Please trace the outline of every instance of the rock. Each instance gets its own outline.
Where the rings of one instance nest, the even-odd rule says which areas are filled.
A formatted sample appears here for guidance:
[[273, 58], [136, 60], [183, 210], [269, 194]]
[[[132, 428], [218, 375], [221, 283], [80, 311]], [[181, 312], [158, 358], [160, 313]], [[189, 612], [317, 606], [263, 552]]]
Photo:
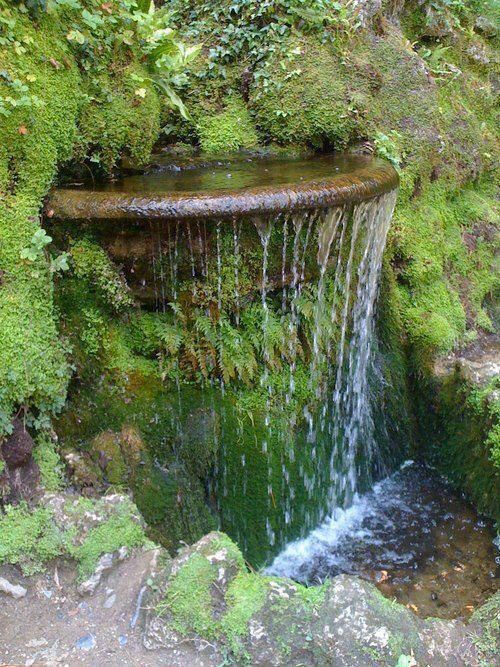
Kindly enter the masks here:
[[498, 26], [492, 21], [487, 17], [481, 15], [476, 18], [475, 23], [475, 31], [482, 33], [486, 37], [490, 38], [496, 36], [498, 32]]
[[18, 417], [12, 421], [13, 427], [13, 433], [2, 443], [1, 448], [3, 458], [9, 469], [13, 470], [27, 464], [31, 457], [34, 446], [34, 442], [30, 435], [27, 431], [22, 421]]
[[85, 651], [89, 651], [95, 648], [96, 644], [96, 640], [93, 634], [89, 633], [89, 634], [83, 636], [77, 640], [75, 645], [77, 649], [83, 650]]
[[107, 597], [103, 604], [103, 607], [107, 609], [111, 609], [114, 605], [116, 601], [116, 595], [117, 594], [113, 593]]
[[17, 418], [12, 421], [13, 432], [0, 443], [0, 458], [4, 463], [4, 469], [0, 476], [0, 491], [5, 503], [16, 503], [22, 500], [32, 500], [39, 491], [40, 476], [38, 467], [32, 456], [34, 442], [21, 420]]
[[13, 597], [13, 598], [18, 599], [25, 597], [27, 593], [27, 589], [20, 585], [15, 585], [11, 583], [6, 579], [0, 576], [0, 592], [2, 592]]
[[[227, 537], [219, 533], [212, 533], [184, 551], [169, 565], [162, 582], [142, 605], [150, 609], [145, 624], [143, 643], [148, 650], [164, 650], [168, 664], [173, 666], [191, 664], [189, 651], [203, 652], [203, 665], [218, 665], [222, 655], [240, 665], [243, 656], [252, 665], [280, 666], [315, 665], [341, 665], [345, 667], [395, 665], [402, 655], [414, 656], [415, 663], [435, 667], [458, 667], [477, 663], [476, 648], [470, 640], [468, 627], [460, 621], [423, 620], [405, 607], [383, 597], [373, 584], [348, 575], [338, 575], [324, 588], [306, 588], [287, 579], [263, 576], [246, 571], [241, 553]], [[154, 611], [160, 605], [161, 615]]]
[[354, 0], [352, 7], [360, 23], [361, 27], [365, 28], [369, 27], [376, 16], [381, 14], [382, 4], [382, 0]]
[[92, 575], [78, 586], [78, 592], [82, 595], [88, 595], [94, 593], [101, 580], [103, 572], [112, 568], [114, 560], [114, 554], [104, 554], [99, 560], [96, 569]]
[[441, 380], [458, 372], [462, 375], [464, 379], [482, 388], [500, 374], [500, 338], [495, 335], [489, 335], [463, 349], [437, 359], [434, 366], [434, 375]]

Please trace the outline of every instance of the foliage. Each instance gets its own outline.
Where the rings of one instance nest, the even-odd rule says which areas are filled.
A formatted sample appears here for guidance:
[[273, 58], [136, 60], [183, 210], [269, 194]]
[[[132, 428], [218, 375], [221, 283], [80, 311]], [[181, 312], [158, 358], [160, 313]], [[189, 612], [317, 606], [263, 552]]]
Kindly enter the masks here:
[[8, 506], [4, 515], [0, 515], [0, 533], [2, 537], [0, 544], [0, 563], [18, 564], [26, 575], [42, 570], [44, 562], [64, 553], [68, 545], [66, 540], [67, 536], [54, 525], [50, 511], [44, 508], [40, 508], [30, 511], [26, 504], [15, 507]]
[[123, 311], [133, 306], [133, 299], [123, 276], [117, 270], [102, 247], [94, 242], [89, 238], [83, 238], [82, 240], [74, 242], [70, 251], [73, 271], [76, 277], [84, 280], [92, 286], [104, 303], [117, 313]]
[[147, 542], [142, 526], [131, 518], [127, 511], [119, 510], [116, 515], [112, 516], [104, 523], [91, 529], [81, 544], [70, 549], [70, 556], [77, 560], [79, 575], [83, 579], [92, 573], [99, 558], [106, 553], [112, 553], [124, 546], [130, 548], [142, 546]]
[[392, 131], [387, 135], [382, 132], [376, 132], [374, 136], [374, 141], [377, 152], [379, 156], [388, 160], [397, 168], [400, 166], [402, 157], [396, 141], [402, 136], [398, 132]]
[[[343, 3], [323, 0], [227, 0], [219, 4], [209, 0], [194, 2], [187, 0], [175, 0], [171, 3], [172, 11], [172, 20], [179, 26], [188, 26], [186, 34], [193, 38], [205, 40], [209, 36], [210, 42], [207, 60], [202, 70], [197, 73], [198, 78], [213, 77], [227, 77], [227, 67], [236, 62], [246, 65], [252, 70], [257, 70], [277, 51], [286, 55], [288, 39], [299, 24], [303, 32], [313, 32], [325, 40], [330, 38], [330, 31], [349, 30], [351, 26], [349, 11]], [[272, 82], [272, 76], [270, 72], [261, 75], [263, 87]]]
[[[58, 164], [70, 158], [74, 147], [79, 160], [89, 157], [109, 172], [123, 153], [129, 152], [136, 161], [145, 162], [160, 130], [160, 101], [154, 85], [168, 92], [167, 104], [185, 112], [173, 89], [183, 82], [182, 71], [197, 51], [181, 44], [167, 25], [167, 14], [164, 9], [156, 11], [153, 4], [126, 0], [111, 4], [88, 0], [55, 0], [14, 4], [0, 0], [0, 115], [3, 119], [0, 129], [0, 234], [2, 241], [0, 248], [0, 333], [3, 343], [0, 353], [0, 431], [7, 430], [11, 414], [20, 405], [28, 407], [28, 419], [36, 426], [46, 425], [48, 415], [60, 408], [64, 401], [70, 369], [65, 359], [65, 349], [59, 340], [52, 302], [54, 274], [66, 270], [68, 258], [64, 254], [51, 258], [46, 251], [51, 239], [40, 227], [39, 213], [42, 201], [55, 175]], [[131, 302], [125, 290], [120, 290], [119, 280], [104, 269], [102, 260], [91, 280], [100, 281], [107, 299], [118, 309]]]

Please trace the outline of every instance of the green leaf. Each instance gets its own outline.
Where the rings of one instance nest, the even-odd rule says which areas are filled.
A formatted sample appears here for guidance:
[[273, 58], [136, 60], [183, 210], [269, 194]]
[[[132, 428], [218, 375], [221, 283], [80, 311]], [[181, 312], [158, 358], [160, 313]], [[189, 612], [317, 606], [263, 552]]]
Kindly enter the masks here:
[[157, 86], [164, 92], [173, 108], [176, 108], [185, 120], [191, 120], [191, 117], [188, 112], [182, 100], [168, 83], [163, 79], [157, 79], [154, 80]]

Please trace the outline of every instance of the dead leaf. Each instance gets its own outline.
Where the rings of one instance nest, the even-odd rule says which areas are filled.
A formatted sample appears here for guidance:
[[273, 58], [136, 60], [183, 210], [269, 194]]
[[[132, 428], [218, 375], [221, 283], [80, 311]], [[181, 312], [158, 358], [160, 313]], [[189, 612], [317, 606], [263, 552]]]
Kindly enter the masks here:
[[58, 61], [53, 58], [52, 57], [49, 61], [52, 66], [57, 70], [58, 70], [63, 66]]
[[20, 125], [18, 129], [18, 133], [21, 135], [26, 135], [28, 134], [28, 130], [25, 125]]
[[103, 12], [107, 12], [108, 14], [112, 14], [113, 8], [113, 4], [110, 2], [106, 2], [108, 3], [102, 3], [100, 6], [100, 8]]

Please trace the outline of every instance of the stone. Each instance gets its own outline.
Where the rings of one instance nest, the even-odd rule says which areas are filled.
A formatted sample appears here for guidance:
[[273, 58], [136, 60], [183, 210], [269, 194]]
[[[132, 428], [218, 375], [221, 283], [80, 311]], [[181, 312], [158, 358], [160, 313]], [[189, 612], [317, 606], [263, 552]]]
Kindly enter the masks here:
[[[300, 585], [279, 577], [265, 578], [247, 572], [235, 546], [220, 534], [211, 533], [180, 553], [160, 579], [163, 583], [150, 593], [143, 606], [149, 609], [144, 628], [143, 643], [145, 649], [166, 651], [166, 662], [175, 666], [189, 664], [189, 651], [205, 652], [203, 665], [218, 665], [222, 655], [231, 657], [239, 665], [239, 657], [244, 655], [249, 664], [270, 666], [323, 665], [340, 665], [347, 667], [421, 664], [430, 667], [455, 667], [477, 664], [476, 648], [470, 640], [470, 626], [458, 620], [452, 621], [419, 618], [408, 608], [383, 597], [373, 584], [349, 575], [340, 575], [333, 578], [320, 595], [306, 604], [309, 593]], [[186, 617], [176, 618], [175, 603], [183, 593], [178, 587], [171, 606], [165, 606], [167, 591], [181, 573], [182, 582], [190, 580], [192, 563], [200, 564], [200, 557], [205, 558], [213, 568], [213, 583], [207, 609], [200, 609], [200, 603], [193, 600], [189, 611], [196, 619], [198, 613], [212, 615], [214, 626], [208, 632], [209, 636], [202, 636], [189, 626], [179, 632], [178, 622], [185, 625]], [[245, 588], [240, 588], [238, 610], [248, 609], [247, 602], [252, 610], [235, 636], [228, 638], [225, 627], [217, 628], [217, 623], [229, 609], [231, 614], [231, 597], [226, 597], [232, 582], [242, 577], [249, 577], [249, 591], [256, 585], [262, 594], [258, 603], [252, 595], [245, 601]], [[217, 571], [223, 568], [225, 575], [222, 584], [217, 578]], [[161, 602], [162, 614], [155, 613], [156, 605]], [[402, 656], [409, 656], [411, 661], [398, 662]], [[186, 645], [185, 632], [189, 634], [190, 649]]]
[[114, 605], [116, 601], [116, 595], [117, 594], [113, 593], [107, 597], [102, 606], [106, 609], [111, 609]]
[[0, 476], [0, 494], [6, 503], [16, 503], [22, 500], [30, 501], [39, 493], [39, 486], [40, 476], [38, 467], [32, 456], [34, 442], [21, 420], [17, 418], [12, 421], [13, 430], [11, 434], [0, 441], [0, 458], [4, 463], [4, 469]]
[[0, 576], [0, 591], [16, 599], [19, 599], [25, 597], [27, 593], [27, 589], [20, 585], [15, 585], [10, 582], [6, 579]]
[[1, 445], [2, 456], [8, 468], [13, 470], [27, 464], [31, 457], [34, 446], [34, 442], [21, 420], [17, 418], [12, 421], [13, 429], [11, 434], [5, 439]]
[[96, 642], [95, 636], [91, 632], [90, 634], [85, 635], [78, 639], [75, 645], [79, 650], [89, 651], [95, 648]]
[[352, 6], [360, 23], [363, 28], [369, 27], [375, 17], [381, 14], [382, 6], [382, 0], [354, 0]]
[[94, 573], [86, 580], [78, 586], [78, 592], [82, 595], [88, 595], [94, 593], [101, 580], [103, 572], [112, 568], [114, 560], [114, 554], [104, 554], [99, 560]]

